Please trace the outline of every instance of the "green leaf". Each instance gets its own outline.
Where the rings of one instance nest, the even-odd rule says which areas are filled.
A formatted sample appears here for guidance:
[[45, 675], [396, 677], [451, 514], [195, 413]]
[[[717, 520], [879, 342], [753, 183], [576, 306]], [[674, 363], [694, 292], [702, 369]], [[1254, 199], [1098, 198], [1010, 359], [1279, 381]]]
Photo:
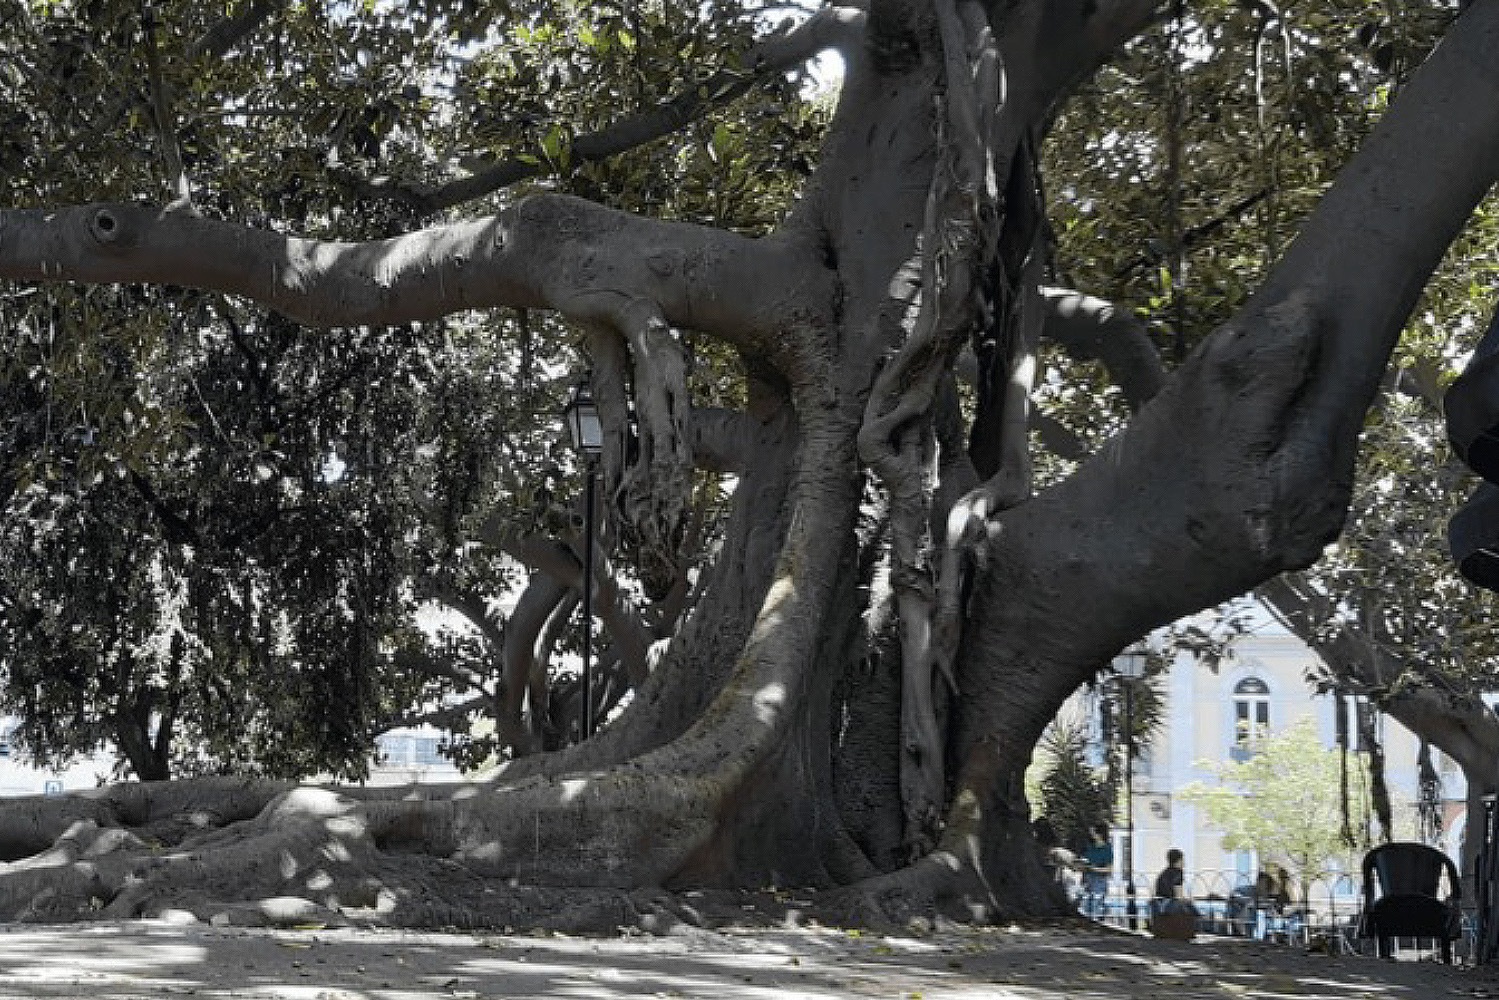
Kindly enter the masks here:
[[726, 123], [720, 122], [715, 127], [709, 145], [709, 152], [716, 163], [722, 158], [733, 142], [733, 134], [729, 127]]
[[542, 138], [541, 143], [542, 150], [548, 162], [559, 172], [566, 172], [569, 166], [571, 138], [561, 125], [553, 124]]

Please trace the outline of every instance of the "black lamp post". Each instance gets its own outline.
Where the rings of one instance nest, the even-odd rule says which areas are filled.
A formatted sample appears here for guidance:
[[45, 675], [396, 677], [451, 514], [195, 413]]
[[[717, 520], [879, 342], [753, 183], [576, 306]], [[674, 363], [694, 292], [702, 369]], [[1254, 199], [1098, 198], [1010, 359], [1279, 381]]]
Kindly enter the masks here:
[[603, 438], [601, 421], [591, 391], [591, 372], [578, 386], [564, 412], [564, 418], [576, 450], [585, 462], [585, 532], [583, 570], [582, 611], [584, 626], [584, 638], [582, 654], [582, 728], [579, 741], [589, 738], [593, 732], [593, 701], [591, 667], [592, 623], [592, 576], [594, 560], [595, 517], [594, 486], [597, 459], [602, 450]]
[[1124, 715], [1123, 723], [1125, 756], [1126, 829], [1124, 848], [1124, 871], [1126, 886], [1126, 915], [1130, 930], [1138, 930], [1138, 913], [1133, 861], [1134, 847], [1133, 772], [1134, 743], [1133, 736], [1133, 684], [1144, 676], [1147, 654], [1143, 648], [1136, 647], [1125, 651], [1117, 657], [1114, 663], [1115, 672], [1121, 681]]

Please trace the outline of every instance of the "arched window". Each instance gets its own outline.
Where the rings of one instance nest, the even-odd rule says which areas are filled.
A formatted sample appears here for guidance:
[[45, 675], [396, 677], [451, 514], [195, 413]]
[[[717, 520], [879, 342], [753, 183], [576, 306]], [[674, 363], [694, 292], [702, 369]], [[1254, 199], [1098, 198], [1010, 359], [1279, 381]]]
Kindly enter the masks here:
[[1259, 677], [1249, 677], [1238, 682], [1233, 691], [1234, 715], [1234, 743], [1236, 748], [1249, 751], [1261, 740], [1267, 737], [1270, 731], [1270, 691], [1267, 684]]

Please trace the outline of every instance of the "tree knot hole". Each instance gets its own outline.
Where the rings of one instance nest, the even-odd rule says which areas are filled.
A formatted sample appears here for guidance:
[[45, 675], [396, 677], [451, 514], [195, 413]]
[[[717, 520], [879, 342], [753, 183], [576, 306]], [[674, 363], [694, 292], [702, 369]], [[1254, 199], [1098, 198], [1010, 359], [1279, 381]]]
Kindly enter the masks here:
[[102, 245], [111, 245], [117, 242], [122, 228], [121, 221], [110, 208], [101, 208], [94, 213], [90, 222], [90, 232], [95, 241]]

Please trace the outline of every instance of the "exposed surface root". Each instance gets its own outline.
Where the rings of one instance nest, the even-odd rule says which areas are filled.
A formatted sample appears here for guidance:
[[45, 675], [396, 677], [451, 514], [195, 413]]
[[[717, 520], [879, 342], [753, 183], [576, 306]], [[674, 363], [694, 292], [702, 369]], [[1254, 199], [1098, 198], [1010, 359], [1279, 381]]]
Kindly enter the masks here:
[[[126, 786], [78, 797], [10, 799], [0, 820], [13, 859], [0, 865], [0, 921], [54, 922], [145, 917], [228, 926], [321, 927], [345, 925], [606, 933], [625, 931], [665, 933], [682, 926], [818, 923], [908, 929], [943, 915], [972, 920], [985, 915], [957, 904], [968, 881], [939, 854], [909, 868], [832, 893], [803, 888], [709, 891], [546, 885], [501, 870], [464, 838], [463, 801], [508, 802], [507, 795], [481, 792], [462, 800], [452, 788], [350, 791], [300, 786], [270, 797], [260, 811], [246, 817], [246, 805], [283, 786], [208, 784], [186, 782], [172, 786]], [[15, 858], [16, 845], [38, 843], [51, 834], [42, 850]], [[194, 806], [189, 813], [163, 813], [168, 804]]]
[[[911, 865], [823, 895], [819, 910], [826, 922], [846, 926], [860, 926], [883, 931], [925, 931], [940, 921], [983, 925], [1016, 920], [1049, 920], [1076, 916], [1059, 895], [1045, 892], [1012, 894], [998, 899], [972, 866], [948, 849], [938, 849]], [[1016, 906], [1020, 900], [1029, 906]]]
[[[516, 927], [606, 931], [662, 920], [656, 907], [631, 895], [630, 885], [651, 883], [652, 847], [631, 832], [654, 823], [662, 856], [673, 856], [672, 836], [693, 837], [684, 821], [673, 831], [663, 818], [691, 816], [682, 799], [691, 789], [672, 795], [642, 781], [633, 822], [621, 818], [604, 780], [579, 779], [554, 782], [534, 778], [519, 788], [429, 786], [404, 793], [219, 782], [121, 786], [83, 795], [9, 800], [0, 818], [0, 920], [63, 922], [96, 918], [170, 917], [246, 926], [361, 923], [401, 926]], [[599, 852], [635, 860], [613, 872], [617, 884], [587, 888], [611, 867], [594, 863]]]

